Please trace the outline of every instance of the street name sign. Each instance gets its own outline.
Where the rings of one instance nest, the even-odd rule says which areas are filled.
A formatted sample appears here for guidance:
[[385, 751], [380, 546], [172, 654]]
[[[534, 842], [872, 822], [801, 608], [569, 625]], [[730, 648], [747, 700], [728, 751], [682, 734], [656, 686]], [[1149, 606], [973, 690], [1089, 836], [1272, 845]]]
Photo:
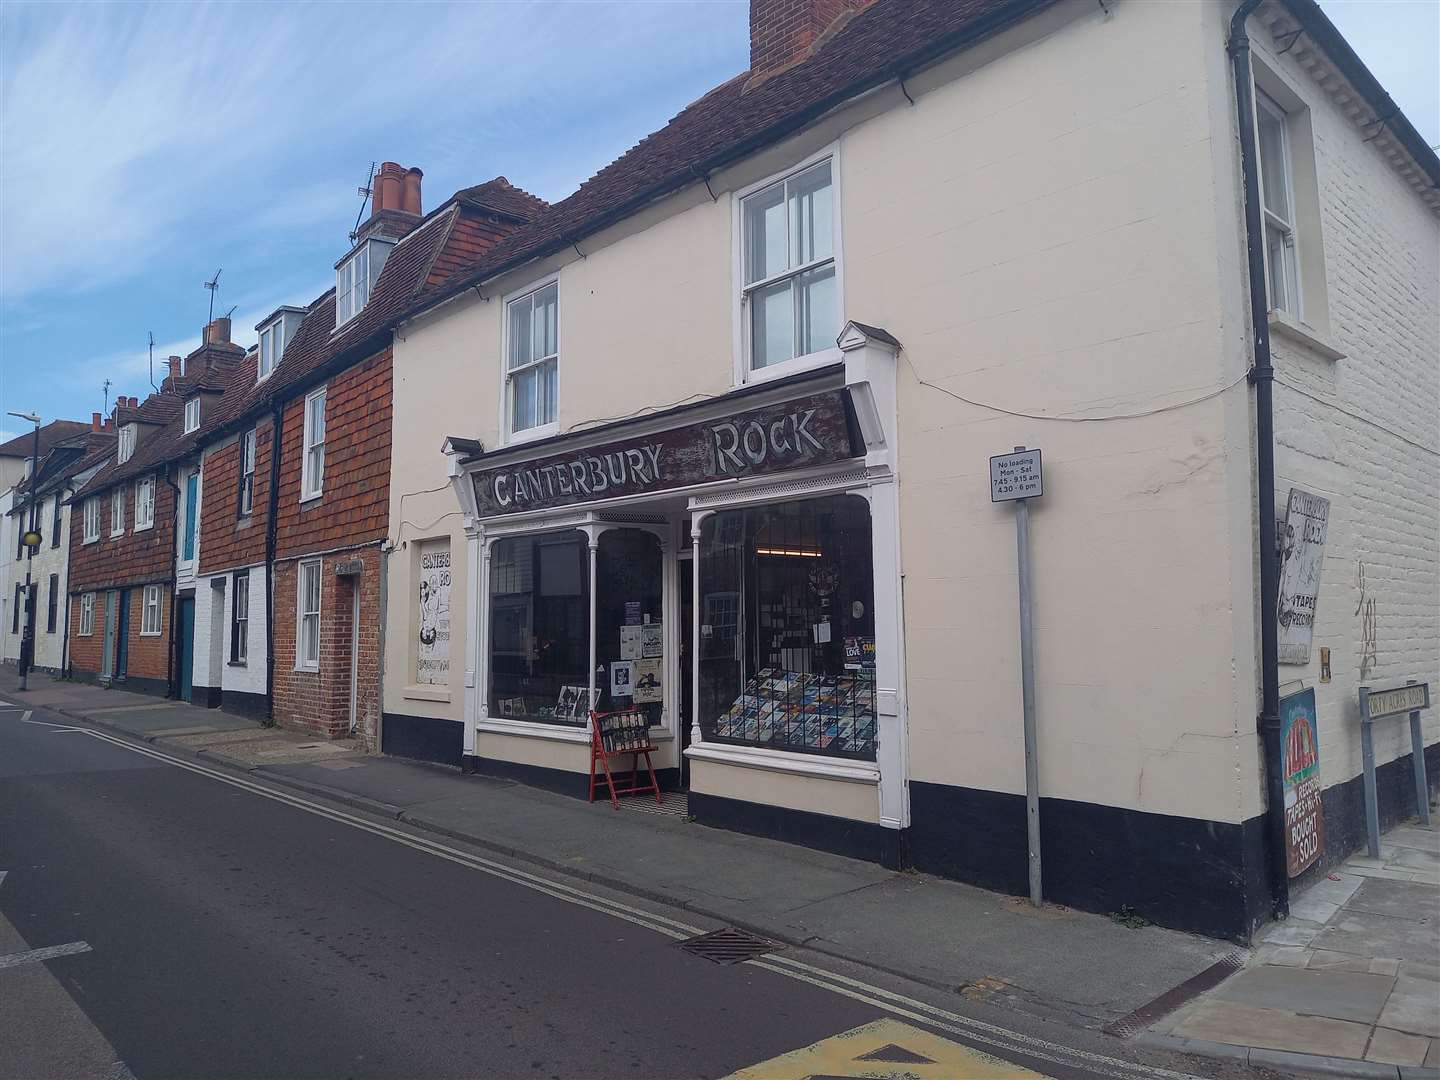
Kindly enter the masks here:
[[1365, 719], [1374, 720], [1430, 708], [1430, 697], [1428, 683], [1417, 683], [1381, 690], [1370, 690], [1363, 700]]

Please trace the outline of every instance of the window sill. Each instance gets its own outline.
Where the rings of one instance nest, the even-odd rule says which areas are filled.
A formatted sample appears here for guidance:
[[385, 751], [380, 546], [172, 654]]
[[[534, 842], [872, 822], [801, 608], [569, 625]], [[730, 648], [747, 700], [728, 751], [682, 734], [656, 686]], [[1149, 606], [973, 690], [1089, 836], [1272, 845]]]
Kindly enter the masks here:
[[248, 667], [248, 661], [242, 660], [238, 661], [232, 660], [227, 662], [227, 667], [244, 669]]
[[[89, 545], [98, 543], [100, 539], [97, 535], [96, 537], [86, 538], [82, 540], [82, 545]], [[18, 562], [20, 558], [18, 555], [17, 560]]]
[[1338, 361], [1345, 358], [1345, 354], [1336, 349], [1321, 337], [1317, 331], [1295, 320], [1285, 312], [1273, 310], [1269, 312], [1268, 322], [1271, 332], [1307, 349], [1327, 360]]
[[843, 352], [836, 346], [757, 369], [748, 367], [742, 385], [748, 385], [786, 377], [805, 371], [830, 365], [843, 359]]
[[447, 703], [451, 701], [451, 695], [448, 689], [433, 689], [429, 687], [412, 685], [402, 688], [402, 697], [409, 699]]
[[134, 532], [138, 533], [140, 532], [149, 531], [154, 528], [153, 521], [151, 524], [143, 525], [135, 525]]
[[141, 637], [159, 637], [163, 635], [161, 631], [143, 631], [139, 632]]
[[783, 751], [707, 743], [691, 744], [685, 751], [686, 757], [693, 761], [706, 761], [733, 766], [812, 777], [843, 782], [875, 785], [879, 783], [880, 773], [877, 763], [796, 754]]
[[124, 537], [124, 532], [122, 531], [120, 532], [112, 532], [109, 536], [110, 539], [118, 539]]
[[513, 446], [520, 445], [559, 434], [559, 426], [558, 422], [541, 425], [518, 432], [511, 432], [506, 435], [504, 446]]
[[298, 501], [301, 506], [306, 504], [315, 502], [323, 498], [323, 490], [305, 495], [302, 495]]
[[319, 665], [301, 665], [297, 664], [293, 669], [296, 673], [319, 674]]
[[492, 733], [534, 738], [588, 745], [591, 740], [588, 727], [579, 727], [497, 718], [485, 718], [476, 721], [476, 730]]

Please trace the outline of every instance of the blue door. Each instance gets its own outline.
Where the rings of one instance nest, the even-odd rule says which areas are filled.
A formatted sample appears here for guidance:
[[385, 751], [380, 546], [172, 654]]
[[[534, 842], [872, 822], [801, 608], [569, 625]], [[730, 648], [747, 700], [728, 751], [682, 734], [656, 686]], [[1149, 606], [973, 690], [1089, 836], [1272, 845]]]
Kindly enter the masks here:
[[113, 674], [117, 680], [124, 680], [128, 670], [128, 627], [130, 615], [130, 589], [124, 589], [119, 591], [119, 608], [115, 658]]
[[180, 698], [188, 703], [192, 700], [193, 676], [194, 606], [193, 596], [180, 599], [178, 607], [177, 632], [177, 647], [179, 694]]

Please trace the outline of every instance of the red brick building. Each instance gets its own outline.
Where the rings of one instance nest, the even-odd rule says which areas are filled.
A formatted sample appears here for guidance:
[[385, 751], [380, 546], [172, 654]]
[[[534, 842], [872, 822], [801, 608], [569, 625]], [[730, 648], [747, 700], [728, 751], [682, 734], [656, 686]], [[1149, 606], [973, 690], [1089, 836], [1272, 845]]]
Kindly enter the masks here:
[[69, 597], [69, 671], [78, 678], [125, 685], [130, 689], [190, 699], [191, 635], [178, 635], [185, 645], [177, 650], [177, 625], [188, 626], [193, 616], [193, 596], [177, 593], [177, 566], [194, 547], [193, 513], [198, 481], [190, 481], [185, 468], [199, 436], [199, 418], [217, 402], [245, 351], [229, 341], [230, 320], [221, 318], [206, 326], [202, 345], [185, 359], [171, 358], [171, 373], [148, 399], [119, 398], [111, 420], [116, 438], [112, 456], [71, 498]]
[[391, 433], [392, 334], [396, 325], [435, 289], [473, 268], [480, 256], [528, 221], [544, 204], [500, 179], [459, 192], [427, 215], [421, 213], [421, 172], [386, 162], [373, 180], [373, 213], [355, 234], [354, 245], [337, 265], [337, 285], [304, 308], [283, 307], [258, 325], [259, 351], [242, 365], [217, 421], [202, 430], [203, 463], [197, 596], [210, 602], [211, 615], [197, 608], [195, 653], [229, 658], [214, 665], [220, 704], [248, 711], [267, 710], [278, 723], [330, 737], [352, 735], [374, 745], [380, 720], [382, 548], [387, 535]]

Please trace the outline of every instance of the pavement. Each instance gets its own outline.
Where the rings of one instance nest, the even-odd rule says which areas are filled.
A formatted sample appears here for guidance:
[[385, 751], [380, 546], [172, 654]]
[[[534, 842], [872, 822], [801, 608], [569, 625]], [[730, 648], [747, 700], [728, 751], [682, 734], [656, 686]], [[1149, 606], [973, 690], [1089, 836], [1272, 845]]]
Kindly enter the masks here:
[[[276, 782], [277, 769], [319, 768], [359, 757], [245, 768], [222, 761], [235, 738], [196, 751], [197, 722], [180, 706], [156, 703], [154, 710], [103, 691], [96, 715], [143, 717], [150, 743], [79, 721], [24, 696], [0, 694], [0, 1078], [53, 1078], [495, 1077], [499, 1080], [862, 1077], [917, 1080], [994, 1077], [1145, 1080], [1256, 1076], [1258, 1070], [1229, 1062], [1218, 1070], [1174, 1054], [1027, 1014], [998, 1000], [972, 999], [796, 947], [757, 942], [760, 953], [738, 964], [718, 963], [688, 951], [696, 936], [724, 929], [726, 922], [512, 859], [390, 816], [380, 816]], [[645, 816], [578, 804], [574, 808], [620, 828], [645, 827]], [[264, 761], [306, 751], [301, 738], [278, 733]], [[436, 773], [431, 779], [492, 791], [491, 786]]]
[[[686, 911], [879, 973], [895, 975], [976, 1003], [1113, 1036], [1134, 1034], [1152, 1046], [1213, 1056], [1217, 1074], [1222, 1062], [1355, 1075], [1440, 1076], [1422, 1064], [1435, 1053], [1422, 999], [1435, 987], [1435, 886], [1430, 832], [1387, 836], [1389, 861], [1406, 869], [1355, 866], [1298, 900], [1291, 921], [1270, 928], [1254, 952], [1227, 943], [1050, 905], [1036, 910], [1023, 900], [794, 846], [707, 828], [675, 815], [621, 811], [504, 781], [462, 775], [456, 770], [366, 754], [357, 746], [311, 738], [212, 710], [42, 677], [23, 700], [154, 744], [159, 748], [213, 762], [587, 882]], [[1391, 894], [1398, 884], [1425, 892], [1432, 906], [1410, 905]], [[1157, 1019], [1153, 1004], [1162, 997], [1179, 1010]], [[1414, 918], [1370, 910], [1387, 905], [1415, 911]], [[0, 671], [0, 691], [13, 687], [13, 671]], [[1201, 988], [1238, 969], [1239, 973], [1203, 995]]]
[[1251, 1047], [1274, 1053], [1248, 1058], [1274, 1064], [1288, 1054], [1312, 1055], [1349, 1074], [1391, 1078], [1440, 1074], [1440, 828], [1410, 823], [1391, 830], [1382, 840], [1379, 859], [1357, 854], [1293, 901], [1289, 920], [1265, 928], [1245, 968], [1161, 1021], [1152, 1030], [1152, 1044], [1195, 1050]]

